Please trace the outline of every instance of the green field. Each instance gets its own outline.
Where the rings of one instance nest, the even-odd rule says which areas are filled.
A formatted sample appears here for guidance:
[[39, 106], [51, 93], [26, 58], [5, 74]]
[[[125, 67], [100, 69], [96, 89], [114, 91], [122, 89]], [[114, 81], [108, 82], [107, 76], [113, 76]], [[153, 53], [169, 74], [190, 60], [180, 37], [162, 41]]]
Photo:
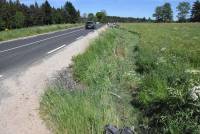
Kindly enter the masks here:
[[37, 26], [28, 28], [24, 28], [12, 30], [1, 31], [0, 34], [0, 41], [4, 41], [12, 39], [16, 39], [17, 38], [30, 36], [44, 33], [51, 32], [58, 30], [70, 28], [80, 26], [83, 24], [57, 24], [55, 25], [41, 26]]
[[85, 89], [71, 91], [59, 86], [51, 85], [42, 98], [41, 105], [41, 115], [48, 125], [56, 133], [68, 133], [72, 134], [79, 133], [83, 133], [94, 134], [103, 132], [103, 127], [108, 124], [112, 124], [121, 127], [125, 126], [134, 127], [137, 133], [191, 133], [200, 133], [200, 106], [199, 100], [194, 101], [190, 98], [189, 93], [192, 88], [200, 85], [200, 79], [199, 75], [200, 65], [200, 24], [196, 24], [121, 24], [120, 29], [109, 29], [91, 44], [91, 47], [83, 54], [75, 57], [74, 61], [73, 70], [74, 78], [80, 83], [84, 85]]

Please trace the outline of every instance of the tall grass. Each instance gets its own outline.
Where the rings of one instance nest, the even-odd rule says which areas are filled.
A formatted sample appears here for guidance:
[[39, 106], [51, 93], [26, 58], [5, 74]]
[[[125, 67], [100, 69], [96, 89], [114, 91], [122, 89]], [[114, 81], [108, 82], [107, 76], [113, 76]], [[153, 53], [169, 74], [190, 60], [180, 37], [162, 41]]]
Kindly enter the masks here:
[[148, 118], [149, 120], [147, 124], [149, 128], [146, 130], [150, 133], [200, 133], [200, 125], [199, 117], [200, 113], [199, 100], [195, 102], [190, 100], [189, 95], [189, 91], [195, 86], [200, 86], [200, 81], [199, 74], [194, 73], [186, 70], [200, 70], [200, 48], [199, 44], [200, 40], [200, 24], [196, 23], [197, 24], [127, 24], [123, 25], [123, 28], [136, 33], [140, 36], [140, 42], [138, 48], [138, 53], [136, 57], [136, 63], [137, 67], [136, 71], [140, 74], [142, 78], [138, 95], [134, 100], [140, 102], [140, 108], [143, 109], [144, 113]]
[[58, 24], [56, 25], [40, 26], [36, 26], [27, 28], [15, 29], [16, 30], [1, 31], [0, 34], [0, 41], [3, 41], [17, 38], [22, 37], [30, 36], [44, 33], [58, 30], [65, 29], [78, 26], [81, 26], [81, 24]]
[[73, 66], [74, 74], [74, 78], [82, 84], [86, 85], [86, 89], [81, 91], [79, 90], [71, 91], [67, 89], [51, 86], [44, 95], [41, 102], [41, 115], [48, 123], [55, 133], [63, 133], [75, 134], [79, 133], [88, 134], [99, 134], [103, 132], [105, 125], [112, 124], [120, 127], [127, 126], [135, 126], [137, 123], [137, 117], [136, 110], [131, 106], [130, 102], [132, 98], [130, 92], [136, 84], [138, 80], [135, 72], [134, 59], [134, 47], [138, 42], [138, 37], [126, 31], [117, 29], [112, 29], [104, 33], [92, 43], [88, 50], [83, 54], [75, 57]]
[[[49, 90], [44, 95], [41, 102], [41, 112], [42, 116], [48, 123], [55, 133], [89, 133], [94, 134], [103, 132], [103, 127], [107, 124], [113, 124], [120, 127], [125, 126], [135, 126], [138, 133], [170, 133], [174, 134], [183, 133], [200, 133], [200, 111], [200, 100], [194, 101], [190, 97], [189, 93], [192, 88], [200, 85], [200, 79], [198, 71], [200, 70], [200, 53], [199, 49], [200, 35], [200, 24], [195, 24], [121, 24], [121, 28], [109, 30], [92, 43], [90, 48], [82, 55], [77, 56], [74, 60], [73, 72], [75, 80], [86, 86], [86, 89], [72, 91], [68, 90], [63, 87], [50, 86]], [[133, 107], [130, 104], [132, 101]]]

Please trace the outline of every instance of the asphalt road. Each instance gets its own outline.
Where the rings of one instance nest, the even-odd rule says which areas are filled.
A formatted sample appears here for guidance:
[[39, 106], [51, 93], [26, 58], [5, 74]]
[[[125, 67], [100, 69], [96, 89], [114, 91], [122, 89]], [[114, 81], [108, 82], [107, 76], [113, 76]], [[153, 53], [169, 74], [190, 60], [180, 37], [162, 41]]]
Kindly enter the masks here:
[[[38, 61], [38, 62], [42, 59], [47, 56], [50, 56], [54, 54], [58, 51], [62, 49], [73, 42], [85, 36], [89, 33], [95, 31], [93, 30], [87, 30], [86, 31], [84, 27], [71, 29], [56, 32], [54, 33], [46, 34], [29, 38], [6, 42], [0, 42], [0, 79], [4, 78], [13, 73], [18, 71], [23, 68], [26, 68], [32, 64]], [[97, 26], [98, 29], [102, 26]]]

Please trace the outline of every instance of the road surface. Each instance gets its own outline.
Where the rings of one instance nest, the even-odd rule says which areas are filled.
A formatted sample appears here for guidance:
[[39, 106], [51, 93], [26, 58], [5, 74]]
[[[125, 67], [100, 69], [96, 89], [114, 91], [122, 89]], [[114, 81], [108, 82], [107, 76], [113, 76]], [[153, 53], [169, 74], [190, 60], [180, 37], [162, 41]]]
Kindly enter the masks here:
[[[50, 56], [58, 51], [62, 49], [71, 43], [81, 38], [91, 32], [93, 32], [93, 30], [87, 30], [86, 31], [84, 27], [81, 27], [77, 28], [59, 31], [54, 33], [46, 34], [28, 38], [5, 42], [0, 42], [0, 79], [1, 79], [5, 78], [13, 73], [18, 71], [23, 68], [25, 68], [29, 66], [34, 63], [38, 62], [42, 59], [47, 56]], [[98, 26], [99, 29], [102, 26]]]

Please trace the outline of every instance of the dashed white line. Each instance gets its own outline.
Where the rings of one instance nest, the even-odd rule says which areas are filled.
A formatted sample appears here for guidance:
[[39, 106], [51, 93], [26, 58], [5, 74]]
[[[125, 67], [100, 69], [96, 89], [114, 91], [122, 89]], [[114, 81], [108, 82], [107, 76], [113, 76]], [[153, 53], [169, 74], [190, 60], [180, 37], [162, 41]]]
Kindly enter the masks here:
[[6, 50], [0, 51], [0, 53], [6, 52], [20, 48], [32, 45], [36, 43], [38, 43], [51, 39], [55, 38], [66, 35], [70, 34], [75, 32], [85, 30], [83, 29], [79, 29], [81, 30], [77, 30], [67, 33], [66, 33], [59, 35], [51, 37], [41, 40], [27, 44], [16, 47], [12, 48]]
[[65, 47], [67, 45], [65, 44], [61, 46], [48, 52], [47, 54], [50, 54], [60, 49]]
[[79, 40], [83, 38], [85, 36], [81, 36], [76, 39], [77, 40]]

